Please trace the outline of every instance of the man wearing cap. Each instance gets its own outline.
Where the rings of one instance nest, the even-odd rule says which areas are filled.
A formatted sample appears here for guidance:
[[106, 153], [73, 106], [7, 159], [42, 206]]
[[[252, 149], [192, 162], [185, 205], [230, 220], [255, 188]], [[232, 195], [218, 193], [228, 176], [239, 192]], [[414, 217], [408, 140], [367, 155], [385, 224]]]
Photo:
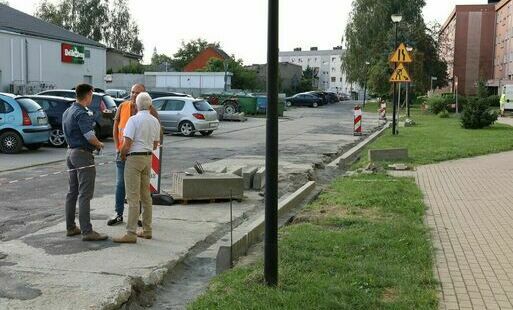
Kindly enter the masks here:
[[[130, 117], [124, 129], [124, 140], [120, 152], [120, 159], [126, 161], [124, 172], [125, 187], [129, 208], [127, 224], [127, 232], [123, 237], [113, 238], [113, 242], [122, 243], [137, 243], [137, 237], [148, 239], [152, 239], [152, 200], [150, 190], [150, 176], [152, 155], [152, 151], [158, 147], [160, 139], [160, 123], [149, 111], [152, 106], [152, 100], [148, 93], [142, 92], [136, 97], [136, 104], [138, 112], [135, 116]], [[142, 209], [142, 230], [137, 231], [137, 221], [140, 213], [139, 202], [141, 203]]]

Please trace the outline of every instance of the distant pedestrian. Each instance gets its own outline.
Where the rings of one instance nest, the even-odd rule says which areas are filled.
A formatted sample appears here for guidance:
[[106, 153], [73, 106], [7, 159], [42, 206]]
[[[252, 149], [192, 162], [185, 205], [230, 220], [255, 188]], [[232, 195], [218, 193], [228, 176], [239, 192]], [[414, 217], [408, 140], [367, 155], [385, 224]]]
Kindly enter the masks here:
[[[136, 98], [140, 93], [145, 91], [145, 86], [142, 84], [134, 84], [131, 89], [131, 95], [130, 100], [124, 102], [120, 105], [114, 118], [113, 133], [113, 138], [116, 149], [116, 178], [115, 201], [115, 215], [107, 221], [107, 225], [112, 226], [123, 222], [124, 204], [126, 194], [125, 189], [124, 173], [125, 165], [125, 161], [121, 160], [120, 155], [120, 151], [124, 141], [124, 131], [129, 118], [133, 116], [137, 113]], [[150, 110], [151, 115], [152, 115], [158, 119], [158, 113], [152, 106]]]
[[[152, 200], [150, 190], [150, 176], [152, 156], [152, 151], [159, 147], [161, 127], [159, 121], [148, 112], [152, 106], [152, 100], [148, 93], [142, 92], [137, 96], [136, 105], [138, 110], [137, 114], [129, 119], [124, 130], [124, 141], [120, 153], [120, 159], [126, 160], [124, 176], [127, 198], [129, 206], [127, 225], [127, 232], [123, 237], [113, 238], [113, 242], [122, 243], [137, 243], [137, 237], [148, 239], [152, 239]], [[140, 203], [142, 207], [142, 231], [137, 231], [137, 222], [140, 212]]]
[[[106, 240], [108, 237], [93, 230], [90, 220], [90, 202], [94, 193], [96, 171], [93, 150], [101, 150], [104, 146], [95, 135], [93, 128], [94, 121], [93, 114], [88, 108], [91, 104], [93, 96], [93, 86], [86, 84], [80, 84], [75, 89], [77, 100], [63, 114], [62, 120], [65, 139], [68, 145], [68, 149], [66, 161], [69, 172], [69, 191], [66, 197], [65, 211], [66, 215], [67, 236], [72, 236], [82, 234], [82, 241], [93, 241]], [[77, 199], [79, 207], [79, 219], [80, 229], [75, 225], [75, 218]]]
[[506, 95], [504, 90], [500, 98], [500, 115], [503, 116], [504, 116], [505, 109], [505, 105], [507, 101], [506, 99]]

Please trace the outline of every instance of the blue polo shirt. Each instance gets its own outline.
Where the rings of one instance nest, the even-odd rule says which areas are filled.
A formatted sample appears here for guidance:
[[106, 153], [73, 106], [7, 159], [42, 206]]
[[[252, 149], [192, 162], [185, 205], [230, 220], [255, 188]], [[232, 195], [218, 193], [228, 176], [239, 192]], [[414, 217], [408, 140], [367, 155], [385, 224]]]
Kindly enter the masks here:
[[74, 102], [63, 114], [62, 121], [62, 125], [64, 136], [69, 148], [84, 148], [92, 151], [96, 148], [87, 141], [95, 136], [93, 127], [94, 123], [93, 112], [76, 102]]

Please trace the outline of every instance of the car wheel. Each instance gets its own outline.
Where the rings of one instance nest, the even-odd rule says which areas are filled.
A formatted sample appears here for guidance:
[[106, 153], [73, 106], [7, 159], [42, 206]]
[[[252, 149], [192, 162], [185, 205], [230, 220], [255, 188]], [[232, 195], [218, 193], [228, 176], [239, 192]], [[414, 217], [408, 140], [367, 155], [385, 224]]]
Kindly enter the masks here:
[[317, 102], [313, 102], [312, 107], [317, 108], [319, 105]]
[[52, 146], [57, 147], [63, 147], [66, 143], [63, 131], [61, 130], [63, 129], [54, 128], [56, 129], [52, 129], [50, 133], [49, 142]]
[[291, 107], [292, 106], [292, 102], [288, 101], [286, 101], [286, 105], [287, 107]]
[[32, 150], [37, 150], [42, 147], [42, 143], [39, 143], [35, 144], [28, 144], [26, 145], [27, 149]]
[[212, 135], [213, 131], [214, 130], [209, 130], [211, 131], [200, 131], [201, 135], [205, 136], [209, 136]]
[[182, 134], [189, 137], [194, 135], [194, 126], [191, 122], [187, 121], [185, 121], [180, 124], [179, 129]]
[[17, 133], [13, 131], [7, 131], [0, 135], [0, 151], [7, 154], [12, 154], [20, 152], [22, 148], [23, 144], [23, 142], [21, 136]]

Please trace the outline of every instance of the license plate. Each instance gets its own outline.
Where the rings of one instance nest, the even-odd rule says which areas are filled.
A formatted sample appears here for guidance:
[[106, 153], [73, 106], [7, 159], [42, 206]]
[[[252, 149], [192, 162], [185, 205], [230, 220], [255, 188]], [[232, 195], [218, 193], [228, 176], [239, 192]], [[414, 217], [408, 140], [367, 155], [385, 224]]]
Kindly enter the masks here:
[[217, 128], [218, 126], [218, 124], [216, 123], [210, 123], [210, 128]]

